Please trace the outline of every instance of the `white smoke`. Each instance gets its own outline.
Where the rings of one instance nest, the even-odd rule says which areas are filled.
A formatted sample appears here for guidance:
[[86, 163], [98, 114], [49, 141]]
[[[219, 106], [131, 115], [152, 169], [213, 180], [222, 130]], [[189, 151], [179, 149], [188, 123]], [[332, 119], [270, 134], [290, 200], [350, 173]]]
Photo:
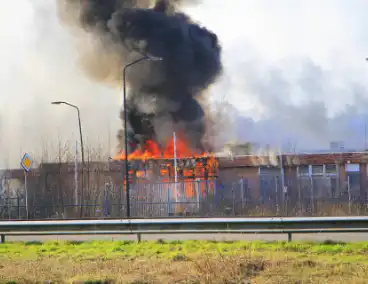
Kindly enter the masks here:
[[327, 148], [331, 140], [344, 140], [348, 147], [364, 147], [365, 120], [368, 122], [367, 105], [368, 64], [365, 60], [368, 49], [368, 30], [365, 24], [365, 12], [368, 7], [368, 3], [363, 0], [348, 2], [342, 0], [312, 1], [302, 1], [282, 0], [278, 1], [256, 0], [243, 1], [239, 0], [229, 1], [209, 0], [200, 8], [190, 8], [194, 18], [200, 19], [205, 25], [216, 31], [224, 46], [225, 74], [224, 82], [216, 87], [214, 91], [227, 97], [238, 110], [231, 113], [236, 117], [237, 139], [283, 146], [291, 143], [299, 149], [310, 148]]
[[1, 153], [0, 167], [19, 167], [20, 160], [24, 152], [28, 152], [36, 159], [44, 158], [55, 159], [59, 154], [59, 142], [74, 147], [75, 141], [79, 141], [77, 114], [75, 110], [64, 105], [56, 106], [50, 104], [51, 101], [66, 101], [80, 107], [85, 145], [95, 147], [100, 143], [106, 154], [113, 151], [116, 142], [115, 133], [119, 124], [120, 90], [112, 90], [89, 81], [76, 66], [77, 52], [68, 34], [59, 23], [56, 14], [56, 7], [52, 1], [42, 0], [0, 1], [0, 11], [1, 31], [4, 52], [0, 53], [1, 62], [0, 69], [1, 92], [0, 99], [0, 110], [2, 121]]

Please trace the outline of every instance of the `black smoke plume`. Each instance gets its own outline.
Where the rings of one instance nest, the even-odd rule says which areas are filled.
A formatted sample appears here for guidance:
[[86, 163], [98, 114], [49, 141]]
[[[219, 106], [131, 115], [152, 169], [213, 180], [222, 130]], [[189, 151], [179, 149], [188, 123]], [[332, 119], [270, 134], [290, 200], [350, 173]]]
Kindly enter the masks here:
[[[155, 140], [162, 147], [175, 130], [192, 146], [193, 150], [205, 151], [208, 146], [204, 145], [203, 138], [206, 131], [205, 114], [204, 108], [199, 101], [203, 101], [203, 93], [210, 85], [216, 81], [222, 70], [221, 57], [221, 49], [217, 35], [191, 20], [190, 17], [180, 11], [180, 6], [185, 2], [195, 2], [197, 1], [159, 0], [154, 3], [142, 0], [58, 0], [61, 19], [66, 23], [79, 26], [90, 36], [82, 45], [91, 51], [81, 55], [83, 64], [87, 72], [95, 79], [121, 87], [123, 70], [125, 65], [146, 55], [162, 59], [162, 61], [145, 60], [131, 66], [127, 72], [127, 82], [129, 89], [127, 110], [129, 122], [129, 135], [131, 145], [140, 145], [148, 139]], [[123, 131], [119, 131], [120, 148], [123, 144]]]

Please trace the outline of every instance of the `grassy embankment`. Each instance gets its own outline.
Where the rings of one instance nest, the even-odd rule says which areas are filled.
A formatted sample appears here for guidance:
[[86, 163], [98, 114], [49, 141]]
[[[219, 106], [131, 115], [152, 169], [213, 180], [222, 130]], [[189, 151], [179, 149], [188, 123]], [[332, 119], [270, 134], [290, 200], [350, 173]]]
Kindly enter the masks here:
[[84, 242], [9, 243], [0, 245], [0, 283], [53, 283], [129, 283], [133, 284], [163, 283], [186, 283], [191, 284], [204, 283], [208, 284], [283, 283], [343, 283], [348, 281], [349, 284], [362, 283], [368, 283], [368, 243], [345, 244], [327, 243], [319, 244], [315, 243], [253, 242], [222, 242], [200, 241], [168, 242], [144, 242], [140, 243], [119, 241], [112, 242], [100, 241]]

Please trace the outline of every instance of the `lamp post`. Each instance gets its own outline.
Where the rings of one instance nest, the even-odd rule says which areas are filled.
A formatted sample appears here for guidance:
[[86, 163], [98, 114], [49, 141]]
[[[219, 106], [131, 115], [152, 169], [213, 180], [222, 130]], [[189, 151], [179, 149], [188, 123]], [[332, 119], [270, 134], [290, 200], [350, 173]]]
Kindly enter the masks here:
[[135, 64], [145, 60], [159, 61], [163, 60], [161, 59], [163, 58], [146, 55], [130, 63], [126, 64], [123, 70], [123, 97], [124, 119], [124, 142], [125, 146], [124, 150], [125, 154], [125, 172], [126, 190], [126, 194], [127, 218], [130, 218], [130, 198], [129, 177], [128, 152], [128, 134], [127, 125], [126, 96], [126, 73], [128, 68]]
[[[366, 122], [367, 118], [365, 116], [364, 121], [365, 119], [364, 126], [364, 142], [365, 140], [364, 145], [364, 151], [367, 151], [368, 150], [367, 147], [367, 120]], [[368, 57], [366, 57], [365, 60], [368, 61]]]
[[[79, 129], [80, 139], [81, 149], [82, 165], [82, 169], [81, 188], [81, 200], [83, 203], [84, 184], [84, 169], [85, 165], [84, 148], [82, 131], [81, 124], [80, 110], [79, 109], [77, 106], [64, 101], [55, 101], [50, 103], [54, 105], [59, 105], [64, 104], [73, 108], [77, 110], [78, 120]], [[82, 214], [82, 205], [81, 207], [81, 216]]]

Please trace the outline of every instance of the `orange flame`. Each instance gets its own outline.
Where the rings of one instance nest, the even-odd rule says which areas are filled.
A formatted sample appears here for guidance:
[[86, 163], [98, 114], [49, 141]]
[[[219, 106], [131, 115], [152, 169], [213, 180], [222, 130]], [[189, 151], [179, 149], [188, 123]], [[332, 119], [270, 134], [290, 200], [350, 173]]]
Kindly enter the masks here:
[[[155, 141], [151, 140], [147, 140], [142, 148], [144, 149], [137, 149], [132, 153], [128, 154], [128, 160], [136, 160], [159, 159], [169, 159], [174, 158], [174, 141], [172, 137], [161, 152], [159, 145]], [[182, 139], [176, 139], [176, 158], [191, 158], [208, 157], [213, 155], [210, 153], [194, 153], [187, 145]], [[125, 160], [125, 153], [121, 152], [113, 160]]]
[[[214, 180], [215, 178], [218, 167], [218, 162], [213, 153], [196, 153], [186, 144], [184, 140], [177, 136], [176, 143], [176, 156], [178, 159], [187, 158], [205, 158], [206, 162], [196, 161], [192, 168], [175, 169], [169, 161], [165, 167], [160, 169], [160, 182], [173, 182], [174, 171], [177, 171], [180, 175], [179, 180], [183, 181], [175, 191], [182, 191], [185, 197], [191, 199], [195, 198], [195, 192], [199, 190], [199, 194], [209, 194], [213, 193], [213, 189], [208, 192], [208, 188], [205, 183], [193, 182], [195, 178], [196, 181], [210, 180]], [[142, 160], [142, 161], [154, 159], [174, 159], [174, 141], [172, 137], [168, 142], [166, 146], [161, 150], [158, 144], [152, 140], [147, 140], [143, 147], [141, 149], [137, 149], [128, 155], [128, 160]], [[141, 183], [150, 182], [149, 176], [153, 174], [152, 169], [148, 169], [144, 170], [129, 171], [130, 176], [134, 176], [137, 178], [136, 182]], [[113, 159], [116, 160], [125, 160], [126, 154], [122, 152]], [[178, 205], [177, 209], [181, 210], [182, 205]], [[207, 178], [205, 173], [207, 169]], [[123, 184], [126, 184], [125, 179]]]

